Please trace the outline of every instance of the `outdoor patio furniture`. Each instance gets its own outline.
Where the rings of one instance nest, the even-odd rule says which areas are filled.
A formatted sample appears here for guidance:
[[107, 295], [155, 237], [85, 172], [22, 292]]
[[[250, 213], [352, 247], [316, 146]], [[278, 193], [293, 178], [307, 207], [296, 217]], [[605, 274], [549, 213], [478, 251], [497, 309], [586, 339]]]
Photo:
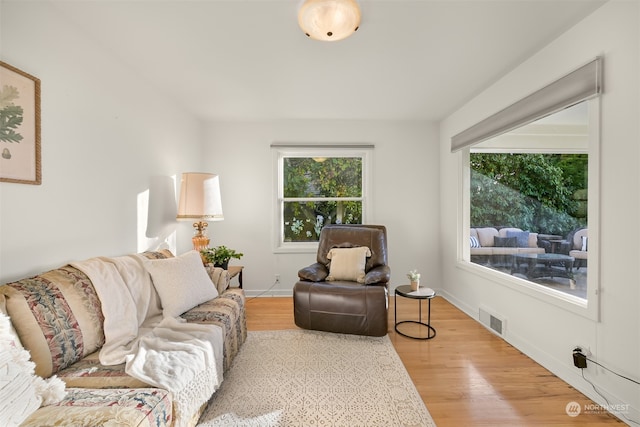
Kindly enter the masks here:
[[574, 267], [577, 269], [584, 266], [585, 267], [587, 266], [588, 250], [588, 228], [584, 228], [579, 230], [574, 233], [571, 241], [572, 245], [568, 255], [576, 259], [575, 260]]
[[577, 271], [581, 267], [587, 267], [588, 232], [588, 228], [583, 228], [576, 229], [569, 233], [566, 239], [561, 241], [556, 242], [553, 252], [570, 256], [575, 258], [574, 267]]

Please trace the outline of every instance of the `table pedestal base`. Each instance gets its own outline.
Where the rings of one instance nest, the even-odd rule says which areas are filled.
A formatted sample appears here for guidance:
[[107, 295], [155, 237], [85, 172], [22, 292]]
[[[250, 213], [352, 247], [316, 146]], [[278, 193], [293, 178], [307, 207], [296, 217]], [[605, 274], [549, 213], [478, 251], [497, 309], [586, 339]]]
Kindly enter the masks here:
[[[399, 334], [406, 337], [414, 339], [426, 340], [434, 338], [436, 335], [436, 330], [430, 325], [426, 323], [418, 321], [410, 320], [400, 321], [395, 324], [395, 331]], [[415, 324], [423, 326], [427, 328], [427, 337], [409, 335], [402, 332], [398, 329], [398, 325], [405, 324], [407, 323]]]

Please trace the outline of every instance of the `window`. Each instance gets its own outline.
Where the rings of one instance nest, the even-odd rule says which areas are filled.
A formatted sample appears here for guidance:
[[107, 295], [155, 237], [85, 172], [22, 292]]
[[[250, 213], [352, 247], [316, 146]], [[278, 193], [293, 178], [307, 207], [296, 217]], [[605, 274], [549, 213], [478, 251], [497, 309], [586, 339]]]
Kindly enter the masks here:
[[588, 185], [589, 141], [587, 101], [579, 104], [508, 133], [473, 146], [469, 155], [469, 212], [470, 236], [478, 239], [470, 249], [470, 261], [477, 264], [529, 281], [535, 284], [586, 300], [589, 266], [582, 246], [588, 244]]
[[599, 244], [598, 210], [599, 202], [599, 97], [602, 91], [602, 57], [597, 57], [588, 63], [452, 137], [451, 152], [462, 151], [461, 228], [459, 246], [460, 267], [498, 283], [595, 320], [599, 319]]
[[328, 146], [293, 146], [281, 145], [273, 145], [277, 174], [277, 201], [276, 205], [277, 231], [277, 249], [285, 251], [315, 251], [321, 230], [326, 224], [361, 224], [365, 222], [367, 210], [367, 181], [368, 155], [372, 147], [368, 145]]

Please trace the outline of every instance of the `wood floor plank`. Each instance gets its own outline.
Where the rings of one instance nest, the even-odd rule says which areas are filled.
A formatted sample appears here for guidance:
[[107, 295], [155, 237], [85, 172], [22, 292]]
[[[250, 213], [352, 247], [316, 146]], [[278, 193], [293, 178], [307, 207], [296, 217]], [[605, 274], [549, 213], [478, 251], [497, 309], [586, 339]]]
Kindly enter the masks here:
[[[390, 298], [389, 321], [389, 337], [437, 425], [441, 427], [457, 426], [582, 426], [625, 425], [611, 414], [599, 412], [568, 417], [565, 406], [570, 402], [577, 402], [583, 408], [592, 401], [506, 342], [493, 334], [443, 298], [437, 297], [432, 300], [431, 324], [437, 329], [436, 338], [426, 341], [415, 340], [398, 335], [394, 329], [394, 300]], [[293, 300], [289, 297], [264, 297], [248, 299], [246, 306], [248, 330], [296, 329], [293, 317]], [[398, 299], [398, 318], [417, 319], [417, 300]]]

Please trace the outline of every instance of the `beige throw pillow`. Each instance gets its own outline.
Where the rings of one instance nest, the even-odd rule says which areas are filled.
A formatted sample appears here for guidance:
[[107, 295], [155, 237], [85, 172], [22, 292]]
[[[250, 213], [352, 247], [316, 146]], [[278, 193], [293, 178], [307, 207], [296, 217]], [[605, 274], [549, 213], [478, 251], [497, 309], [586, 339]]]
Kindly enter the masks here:
[[327, 255], [327, 258], [331, 260], [329, 275], [325, 280], [330, 281], [345, 280], [352, 281], [356, 281], [359, 283], [364, 283], [366, 258], [371, 256], [371, 250], [367, 247], [355, 247], [353, 248], [332, 248]]
[[206, 271], [199, 253], [193, 250], [174, 258], [151, 260], [144, 264], [152, 278], [155, 287], [160, 297], [164, 317], [177, 317], [192, 308], [218, 296], [218, 292]]

